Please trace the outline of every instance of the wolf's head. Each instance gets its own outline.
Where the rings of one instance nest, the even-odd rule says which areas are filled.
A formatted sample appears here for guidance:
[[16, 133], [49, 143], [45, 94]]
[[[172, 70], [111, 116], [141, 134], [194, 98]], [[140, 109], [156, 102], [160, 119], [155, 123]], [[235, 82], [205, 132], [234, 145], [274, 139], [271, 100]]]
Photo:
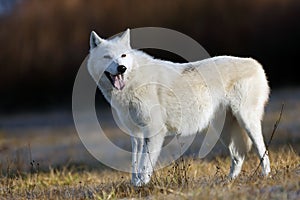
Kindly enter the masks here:
[[109, 81], [111, 86], [118, 90], [122, 90], [125, 86], [126, 74], [132, 67], [133, 63], [132, 56], [129, 54], [132, 50], [130, 46], [130, 32], [128, 28], [122, 36], [114, 38], [110, 40], [106, 40], [101, 38], [93, 31], [90, 36], [90, 53], [88, 61], [88, 68], [89, 72], [96, 82], [100, 80], [100, 76], [104, 73], [106, 77], [102, 78], [101, 77], [101, 81], [108, 83]]

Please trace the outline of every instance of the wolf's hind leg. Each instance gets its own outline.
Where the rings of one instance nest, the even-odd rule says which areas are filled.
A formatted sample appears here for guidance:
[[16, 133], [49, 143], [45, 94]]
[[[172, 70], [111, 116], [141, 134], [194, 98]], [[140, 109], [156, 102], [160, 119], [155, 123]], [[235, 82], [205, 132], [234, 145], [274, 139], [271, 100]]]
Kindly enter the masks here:
[[231, 164], [229, 176], [232, 179], [236, 178], [239, 174], [242, 168], [243, 163], [246, 155], [247, 153], [251, 148], [252, 143], [250, 139], [243, 129], [242, 130], [237, 121], [235, 117], [229, 112], [228, 112], [226, 116], [225, 126], [224, 127], [223, 132], [221, 136], [221, 140], [226, 147], [228, 147], [230, 154], [231, 160]]
[[269, 174], [270, 170], [270, 163], [268, 155], [266, 151], [266, 147], [264, 141], [263, 134], [262, 136], [261, 120], [257, 117], [255, 117], [255, 111], [252, 111], [252, 113], [247, 113], [247, 116], [245, 113], [241, 113], [239, 120], [239, 124], [245, 129], [248, 135], [251, 139], [256, 149], [258, 155], [261, 161], [262, 173], [262, 175], [266, 176]]

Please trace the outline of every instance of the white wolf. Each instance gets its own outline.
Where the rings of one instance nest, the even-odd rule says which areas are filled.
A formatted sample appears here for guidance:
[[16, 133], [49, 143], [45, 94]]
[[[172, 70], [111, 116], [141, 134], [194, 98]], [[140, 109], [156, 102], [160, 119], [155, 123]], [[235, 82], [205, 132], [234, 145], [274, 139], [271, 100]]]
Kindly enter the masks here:
[[[270, 164], [265, 145], [262, 133], [261, 122], [264, 111], [264, 107], [269, 97], [269, 86], [262, 66], [255, 59], [226, 56], [215, 57], [195, 62], [181, 64], [155, 59], [141, 51], [132, 49], [130, 45], [130, 32], [128, 28], [122, 36], [107, 40], [101, 38], [93, 31], [90, 37], [90, 52], [88, 60], [88, 69], [90, 74], [97, 83], [105, 98], [116, 111], [120, 121], [131, 133], [132, 151], [132, 183], [137, 187], [148, 183], [153, 172], [153, 168], [161, 151], [165, 135], [176, 134], [183, 136], [196, 133], [206, 129], [220, 107], [226, 108], [226, 118], [225, 125], [220, 139], [229, 149], [231, 160], [230, 178], [235, 178], [240, 172], [246, 154], [250, 149], [253, 143], [262, 162], [262, 174], [267, 176], [270, 171]], [[222, 89], [216, 83], [222, 81]], [[213, 71], [212, 67], [217, 68], [218, 74]]]

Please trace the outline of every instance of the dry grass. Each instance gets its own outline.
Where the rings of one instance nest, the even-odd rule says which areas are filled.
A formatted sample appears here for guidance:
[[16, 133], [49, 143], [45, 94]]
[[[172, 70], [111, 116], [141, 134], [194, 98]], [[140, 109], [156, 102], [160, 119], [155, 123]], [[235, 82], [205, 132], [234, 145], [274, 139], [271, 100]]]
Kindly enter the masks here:
[[0, 199], [67, 199], [135, 199], [147, 197], [151, 199], [227, 199], [232, 198], [237, 199], [299, 199], [300, 195], [300, 161], [299, 154], [295, 152], [291, 147], [287, 146], [280, 149], [272, 150], [270, 152], [272, 172], [270, 178], [263, 178], [256, 174], [253, 174], [259, 161], [254, 153], [250, 153], [246, 161], [241, 175], [235, 181], [229, 181], [227, 178], [230, 162], [229, 158], [219, 156], [211, 160], [204, 160], [188, 158], [182, 159], [170, 166], [156, 172], [148, 186], [139, 188], [134, 188], [130, 183], [130, 175], [126, 173], [108, 170], [102, 171], [88, 170], [85, 168], [77, 166], [66, 166], [60, 169], [50, 169], [45, 172], [40, 172], [38, 163], [30, 162], [30, 173], [21, 173], [9, 168], [2, 170], [0, 181]]

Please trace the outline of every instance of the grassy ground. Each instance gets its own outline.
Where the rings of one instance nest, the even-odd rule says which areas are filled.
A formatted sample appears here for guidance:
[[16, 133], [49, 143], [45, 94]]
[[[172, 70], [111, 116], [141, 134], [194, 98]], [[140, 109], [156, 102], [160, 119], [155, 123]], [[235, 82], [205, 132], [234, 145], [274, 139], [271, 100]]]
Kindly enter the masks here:
[[[257, 174], [254, 173], [259, 163], [257, 156], [252, 151], [248, 156], [239, 177], [233, 181], [228, 181], [227, 176], [230, 166], [230, 161], [227, 150], [221, 146], [204, 159], [195, 159], [186, 157], [171, 166], [155, 172], [151, 182], [147, 187], [135, 188], [130, 184], [130, 174], [111, 170], [102, 166], [97, 160], [92, 157], [84, 147], [73, 125], [67, 124], [72, 121], [72, 114], [63, 112], [45, 113], [38, 115], [24, 115], [0, 116], [0, 199], [142, 199], [146, 197], [150, 199], [253, 199], [300, 199], [300, 137], [299, 133], [300, 89], [288, 91], [286, 90], [274, 92], [266, 111], [263, 127], [264, 137], [266, 141], [270, 140], [274, 124], [280, 115], [281, 101], [286, 102], [281, 120], [270, 146], [270, 155], [272, 172], [269, 178], [259, 177], [260, 167]], [[130, 140], [129, 136], [112, 127], [111, 120], [107, 114], [110, 109], [106, 111], [102, 110], [101, 122], [108, 138], [123, 149], [130, 149]], [[196, 142], [188, 155], [198, 152], [200, 143]], [[77, 165], [82, 162], [86, 165]]]
[[227, 174], [229, 170], [230, 162], [229, 157], [219, 156], [211, 160], [204, 160], [188, 158], [181, 159], [172, 165], [156, 172], [152, 178], [152, 182], [148, 186], [139, 188], [134, 188], [130, 183], [130, 174], [109, 170], [109, 169], [98, 171], [88, 169], [83, 166], [66, 166], [59, 169], [51, 169], [44, 171], [39, 170], [39, 163], [32, 161], [30, 164], [30, 172], [26, 173], [19, 172], [12, 168], [2, 169], [2, 173], [0, 176], [0, 199], [121, 199], [137, 199], [147, 197], [151, 199], [228, 199], [232, 198], [237, 199], [300, 199], [300, 158], [298, 153], [294, 151], [292, 147], [288, 146], [284, 146], [279, 149], [274, 149], [270, 151], [271, 166], [272, 168], [271, 177], [267, 178], [260, 177], [259, 173], [254, 174], [259, 162], [256, 156], [253, 152], [249, 154], [246, 160], [240, 176], [234, 181], [227, 180]]

